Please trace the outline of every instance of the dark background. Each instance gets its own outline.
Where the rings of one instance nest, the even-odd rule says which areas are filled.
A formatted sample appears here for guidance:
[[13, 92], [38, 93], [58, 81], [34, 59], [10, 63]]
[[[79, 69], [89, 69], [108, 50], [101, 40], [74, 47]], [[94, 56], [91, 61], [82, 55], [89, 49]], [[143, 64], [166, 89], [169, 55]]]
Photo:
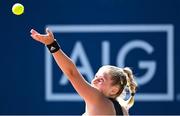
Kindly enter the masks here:
[[[179, 35], [180, 27], [180, 4], [179, 0], [53, 0], [38, 0], [34, 1], [30, 0], [1, 0], [0, 3], [0, 60], [0, 114], [76, 114], [78, 115], [84, 113], [84, 102], [46, 101], [45, 96], [45, 80], [44, 69], [45, 65], [44, 60], [44, 46], [41, 44], [32, 40], [29, 33], [31, 28], [34, 28], [44, 34], [44, 30], [47, 25], [69, 25], [74, 24], [78, 25], [89, 24], [87, 25], [96, 24], [118, 24], [122, 25], [129, 24], [170, 24], [174, 26], [174, 96], [173, 101], [151, 101], [153, 102], [138, 101], [130, 111], [131, 114], [162, 114], [180, 114], [179, 106], [180, 98], [180, 88], [179, 84], [180, 80], [179, 65], [179, 53], [180, 33]], [[117, 37], [112, 37], [112, 35], [106, 36], [106, 34], [99, 36], [98, 34], [93, 36], [89, 34], [80, 36], [78, 35], [74, 35], [67, 38], [55, 33], [55, 35], [60, 42], [64, 50], [69, 55], [75, 40], [81, 40], [88, 53], [86, 54], [90, 57], [90, 61], [95, 73], [100, 65], [99, 60], [91, 58], [95, 53], [95, 57], [99, 57], [99, 45], [92, 47], [93, 42], [99, 42], [98, 37], [101, 41], [105, 38], [113, 43], [111, 64], [115, 65], [114, 59], [118, 48], [125, 43], [133, 39], [132, 37], [137, 37], [140, 39], [144, 39], [154, 46], [157, 52], [148, 58], [146, 53], [139, 51], [138, 53], [132, 52], [132, 56], [128, 56], [126, 65], [134, 67], [136, 73], [140, 74], [144, 72], [137, 68], [137, 60], [143, 57], [151, 60], [151, 58], [157, 60], [158, 72], [155, 76], [155, 80], [146, 85], [142, 86], [139, 91], [141, 93], [155, 92], [165, 93], [165, 86], [166, 81], [163, 76], [167, 76], [166, 73], [166, 53], [162, 51], [166, 48], [166, 41], [162, 39], [158, 40], [160, 38], [165, 38], [166, 34], [162, 33], [160, 35], [156, 34], [154, 36], [149, 36], [144, 33], [144, 35], [132, 34], [117, 35]], [[15, 2], [23, 3], [26, 12], [20, 16], [16, 16], [11, 12], [11, 8]], [[55, 70], [59, 71], [57, 67], [54, 63]], [[142, 54], [139, 56], [135, 57], [137, 54]], [[87, 50], [93, 48], [94, 50]], [[97, 50], [98, 53], [94, 52]]]

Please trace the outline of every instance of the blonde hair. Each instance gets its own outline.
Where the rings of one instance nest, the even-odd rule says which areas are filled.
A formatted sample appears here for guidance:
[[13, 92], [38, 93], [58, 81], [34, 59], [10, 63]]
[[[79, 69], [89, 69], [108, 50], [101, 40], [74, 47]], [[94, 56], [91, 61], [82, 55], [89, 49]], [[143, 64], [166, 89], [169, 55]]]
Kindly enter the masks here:
[[[137, 84], [134, 78], [133, 72], [132, 71], [129, 67], [121, 68], [115, 66], [107, 65], [102, 67], [103, 68], [107, 68], [109, 69], [109, 73], [111, 76], [113, 81], [113, 85], [120, 85], [120, 89], [118, 93], [116, 94], [116, 98], [122, 106], [126, 107], [127, 109], [131, 108], [134, 104], [134, 96], [136, 92], [137, 88]], [[128, 100], [124, 100], [122, 97], [123, 94], [124, 96], [125, 97], [127, 93], [127, 89], [128, 89], [131, 95]]]
[[123, 71], [126, 73], [127, 77], [127, 86], [129, 89], [131, 95], [127, 101], [126, 101], [128, 109], [132, 107], [134, 104], [134, 97], [137, 90], [137, 85], [138, 87], [136, 80], [135, 82], [134, 76], [131, 69], [129, 67], [125, 67], [124, 69], [123, 67]]

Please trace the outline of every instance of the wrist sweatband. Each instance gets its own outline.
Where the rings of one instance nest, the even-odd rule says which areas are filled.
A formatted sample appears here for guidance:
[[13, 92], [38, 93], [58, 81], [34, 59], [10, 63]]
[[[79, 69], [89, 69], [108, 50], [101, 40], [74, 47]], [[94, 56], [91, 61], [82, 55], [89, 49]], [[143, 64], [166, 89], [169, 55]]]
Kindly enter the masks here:
[[46, 45], [50, 52], [53, 53], [57, 52], [60, 48], [60, 47], [56, 40], [54, 40], [54, 42], [48, 45]]

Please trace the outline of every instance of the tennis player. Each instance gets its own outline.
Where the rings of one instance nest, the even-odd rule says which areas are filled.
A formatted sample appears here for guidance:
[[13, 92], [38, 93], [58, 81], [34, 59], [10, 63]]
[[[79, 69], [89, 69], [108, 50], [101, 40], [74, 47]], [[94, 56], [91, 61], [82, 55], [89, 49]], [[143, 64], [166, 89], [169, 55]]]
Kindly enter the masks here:
[[[136, 81], [135, 80], [131, 69], [127, 67], [123, 68], [115, 67], [117, 66], [106, 65], [101, 67], [95, 75], [94, 79], [89, 83], [86, 81], [78, 70], [76, 66], [73, 62], [62, 50], [54, 37], [53, 33], [48, 29], [46, 29], [46, 34], [41, 34], [36, 31], [33, 29], [31, 29], [31, 37], [41, 43], [45, 44], [49, 50], [52, 54], [56, 62], [59, 67], [67, 77], [77, 92], [83, 99], [84, 100], [86, 105], [85, 112], [83, 115], [129, 115], [129, 109], [133, 106], [134, 102], [134, 96], [136, 91], [137, 85]], [[128, 88], [131, 94], [131, 95], [128, 100], [124, 100], [121, 96], [125, 90], [125, 88]]]

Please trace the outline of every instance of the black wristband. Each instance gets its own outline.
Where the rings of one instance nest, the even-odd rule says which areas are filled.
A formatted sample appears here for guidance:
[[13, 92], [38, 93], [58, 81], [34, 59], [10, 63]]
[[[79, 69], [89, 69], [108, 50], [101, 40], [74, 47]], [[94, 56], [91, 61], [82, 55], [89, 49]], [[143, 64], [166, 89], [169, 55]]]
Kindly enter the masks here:
[[50, 52], [53, 53], [57, 52], [60, 48], [60, 47], [56, 40], [54, 40], [54, 42], [48, 45], [46, 45]]

